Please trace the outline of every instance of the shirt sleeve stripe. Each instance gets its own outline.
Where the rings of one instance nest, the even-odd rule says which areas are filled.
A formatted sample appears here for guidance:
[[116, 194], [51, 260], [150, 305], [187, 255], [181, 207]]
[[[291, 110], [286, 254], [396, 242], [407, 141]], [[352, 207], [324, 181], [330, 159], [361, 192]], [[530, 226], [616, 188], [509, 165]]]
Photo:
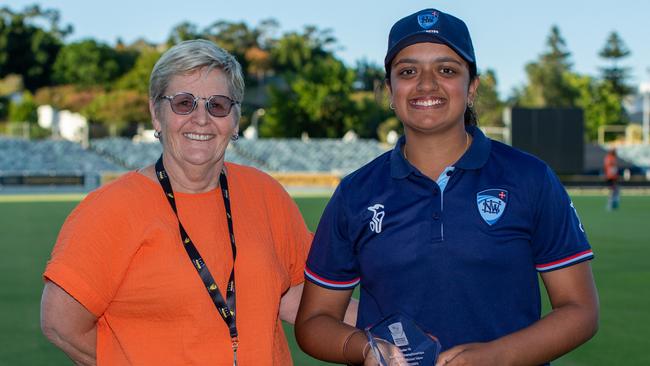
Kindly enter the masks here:
[[551, 270], [556, 269], [580, 262], [589, 259], [593, 259], [593, 253], [591, 249], [589, 249], [559, 260], [548, 263], [536, 265], [536, 270], [540, 272], [550, 271]]
[[305, 270], [305, 274], [306, 278], [310, 280], [310, 281], [327, 288], [340, 289], [346, 289], [355, 287], [360, 281], [360, 277], [347, 281], [335, 281], [324, 278], [318, 275], [311, 271], [306, 267]]

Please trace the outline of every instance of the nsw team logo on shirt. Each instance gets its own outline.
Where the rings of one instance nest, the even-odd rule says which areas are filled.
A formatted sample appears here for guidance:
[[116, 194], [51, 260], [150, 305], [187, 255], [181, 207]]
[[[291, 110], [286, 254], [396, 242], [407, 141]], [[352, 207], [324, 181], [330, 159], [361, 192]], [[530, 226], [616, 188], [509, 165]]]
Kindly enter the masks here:
[[366, 208], [374, 214], [369, 224], [370, 230], [376, 233], [380, 233], [382, 229], [382, 222], [385, 215], [384, 208], [383, 204], [374, 204], [374, 205]]
[[485, 222], [490, 226], [496, 223], [502, 215], [506, 207], [508, 199], [508, 191], [501, 189], [488, 189], [477, 193], [476, 199], [478, 211]]

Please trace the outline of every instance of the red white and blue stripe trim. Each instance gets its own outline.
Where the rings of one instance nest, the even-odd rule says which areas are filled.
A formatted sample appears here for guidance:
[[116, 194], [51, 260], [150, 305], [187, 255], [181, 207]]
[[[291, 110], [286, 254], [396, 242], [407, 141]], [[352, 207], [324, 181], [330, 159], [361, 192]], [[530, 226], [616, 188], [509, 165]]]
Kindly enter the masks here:
[[541, 264], [536, 265], [536, 270], [540, 272], [545, 272], [569, 266], [587, 260], [592, 259], [594, 255], [591, 249], [590, 249], [575, 254], [571, 256], [562, 259], [547, 263]]
[[316, 284], [326, 288], [335, 289], [350, 289], [355, 287], [360, 281], [360, 277], [347, 281], [335, 281], [328, 279], [322, 277], [316, 274], [312, 271], [305, 267], [305, 275], [307, 279]]

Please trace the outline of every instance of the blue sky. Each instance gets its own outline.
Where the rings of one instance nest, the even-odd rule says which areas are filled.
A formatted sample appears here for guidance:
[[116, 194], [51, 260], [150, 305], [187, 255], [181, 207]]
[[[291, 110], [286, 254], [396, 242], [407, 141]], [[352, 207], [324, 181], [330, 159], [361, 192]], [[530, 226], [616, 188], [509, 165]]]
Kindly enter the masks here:
[[381, 65], [384, 57], [389, 29], [396, 20], [420, 9], [432, 7], [454, 14], [467, 22], [473, 39], [479, 70], [490, 68], [496, 71], [501, 97], [508, 96], [512, 88], [526, 83], [524, 65], [536, 59], [543, 49], [552, 24], [558, 25], [571, 53], [575, 72], [597, 76], [599, 67], [606, 65], [597, 55], [611, 31], [616, 30], [633, 54], [621, 64], [632, 68], [632, 84], [650, 80], [650, 0], [548, 0], [544, 1], [490, 0], [451, 0], [433, 1], [411, 0], [394, 1], [374, 0], [331, 0], [321, 1], [259, 0], [203, 1], [163, 0], [151, 1], [123, 0], [99, 1], [57, 0], [40, 1], [28, 0], [11, 0], [9, 7], [14, 10], [22, 10], [25, 5], [39, 3], [42, 7], [59, 9], [63, 24], [71, 23], [75, 31], [67, 40], [93, 38], [111, 44], [120, 36], [127, 43], [141, 37], [153, 42], [161, 42], [166, 39], [172, 27], [183, 21], [190, 21], [202, 28], [217, 20], [244, 21], [254, 27], [261, 20], [272, 17], [280, 22], [280, 32], [302, 29], [307, 24], [315, 25], [322, 29], [331, 28], [341, 47], [335, 53], [351, 66], [359, 59], [364, 58]]

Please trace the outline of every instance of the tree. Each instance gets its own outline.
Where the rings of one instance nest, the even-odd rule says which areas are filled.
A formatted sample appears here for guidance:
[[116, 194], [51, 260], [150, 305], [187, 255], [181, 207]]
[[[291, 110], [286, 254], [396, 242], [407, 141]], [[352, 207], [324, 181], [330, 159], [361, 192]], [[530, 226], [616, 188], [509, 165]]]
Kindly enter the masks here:
[[353, 110], [353, 104], [349, 97], [352, 90], [353, 72], [345, 67], [343, 63], [333, 57], [317, 59], [303, 66], [303, 71], [298, 74], [285, 75], [288, 88], [270, 87], [270, 106], [265, 121], [260, 130], [261, 134], [265, 136], [276, 136], [299, 137], [304, 131], [313, 137], [328, 137], [333, 138], [340, 137], [345, 131], [346, 122], [351, 116]]
[[388, 99], [381, 88], [376, 91], [357, 91], [350, 95], [353, 102], [353, 110], [350, 111], [345, 121], [345, 130], [353, 130], [360, 138], [378, 138], [380, 133], [379, 126], [394, 115], [393, 111], [389, 110]]
[[182, 41], [200, 38], [211, 40], [234, 56], [241, 65], [245, 73], [246, 84], [259, 82], [270, 71], [269, 54], [268, 48], [275, 42], [272, 37], [278, 27], [277, 21], [273, 19], [267, 19], [261, 21], [258, 27], [252, 28], [243, 22], [232, 22], [221, 20], [217, 21], [201, 30], [194, 23], [184, 22], [174, 27], [166, 43], [171, 46]]
[[270, 102], [264, 124], [259, 128], [263, 136], [284, 136], [297, 137], [306, 132], [313, 137], [341, 137], [346, 127], [351, 124], [350, 119], [354, 112], [354, 104], [350, 98], [355, 74], [323, 47], [332, 42], [327, 36], [328, 32], [320, 32], [312, 27], [306, 27], [304, 34], [289, 33], [282, 37], [272, 51], [273, 64], [276, 65], [276, 70], [281, 70], [281, 82], [269, 88]]
[[126, 73], [117, 80], [114, 86], [116, 89], [127, 90], [135, 90], [144, 95], [148, 95], [148, 91], [150, 75], [154, 65], [161, 56], [160, 52], [153, 50], [149, 50], [140, 54], [136, 61], [134, 66]]
[[33, 99], [33, 97], [30, 92], [24, 92], [21, 97], [19, 101], [12, 101], [9, 103], [8, 118], [9, 122], [27, 122], [33, 124], [37, 122], [37, 106]]
[[79, 113], [95, 99], [99, 95], [105, 92], [98, 87], [90, 88], [80, 88], [74, 85], [69, 84], [58, 86], [40, 88], [36, 93], [34, 98], [37, 104], [42, 105], [50, 105], [61, 110], [69, 110], [73, 112]]
[[27, 127], [29, 131], [29, 139], [36, 139], [45, 138], [51, 135], [50, 131], [41, 127], [37, 124], [38, 120], [37, 105], [34, 101], [32, 94], [28, 91], [25, 91], [21, 96], [19, 100], [13, 100], [9, 102], [8, 113], [8, 120], [10, 124], [17, 127], [13, 127], [24, 131], [25, 127]]
[[[7, 7], [0, 8], [0, 78], [10, 74], [17, 74], [22, 76], [25, 87], [32, 92], [42, 86], [49, 85], [52, 65], [62, 45], [63, 38], [72, 31], [72, 26], [59, 27], [59, 12], [49, 9], [42, 10], [38, 5], [26, 7], [22, 12], [15, 12]], [[40, 25], [44, 23], [49, 25], [49, 29], [44, 29]]]
[[624, 120], [622, 119], [623, 109], [619, 97], [609, 81], [605, 80], [597, 80], [588, 76], [583, 76], [572, 74], [568, 79], [570, 83], [578, 92], [578, 96], [576, 100], [576, 106], [583, 109], [585, 122], [585, 133], [589, 140], [596, 140], [598, 136], [598, 130], [600, 126], [615, 124], [623, 124]]
[[114, 80], [123, 72], [120, 68], [119, 57], [117, 51], [107, 45], [103, 44], [91, 39], [88, 39], [66, 45], [62, 48], [57, 57], [53, 67], [53, 78], [59, 84], [74, 84], [83, 87], [88, 87], [98, 85], [108, 86], [109, 82]]
[[498, 95], [496, 74], [493, 70], [489, 69], [480, 77], [480, 82], [475, 101], [475, 107], [478, 117], [479, 124], [482, 126], [503, 126], [502, 113], [503, 113], [504, 103], [500, 100]]
[[190, 22], [183, 22], [173, 27], [168, 38], [166, 43], [168, 47], [172, 47], [174, 45], [183, 41], [199, 38], [201, 38], [201, 35], [196, 25]]
[[601, 68], [602, 78], [610, 83], [613, 90], [619, 97], [621, 99], [632, 92], [632, 89], [626, 82], [629, 77], [630, 69], [631, 68], [619, 66], [619, 62], [623, 59], [629, 56], [631, 52], [620, 37], [617, 32], [613, 31], [608, 37], [605, 44], [598, 54], [601, 58], [610, 63], [610, 66]]
[[359, 90], [372, 91], [378, 90], [378, 89], [383, 87], [385, 78], [385, 71], [382, 67], [371, 62], [364, 58], [364, 59], [357, 61], [355, 69], [355, 88]]
[[331, 34], [331, 29], [320, 30], [313, 26], [305, 26], [303, 33], [293, 32], [287, 33], [275, 43], [275, 47], [271, 50], [272, 64], [272, 68], [278, 73], [283, 73], [300, 72], [303, 65], [309, 63], [311, 59], [325, 58], [333, 55], [333, 53], [329, 48], [336, 44], [336, 40]]
[[118, 90], [105, 93], [101, 93], [88, 105], [82, 111], [83, 115], [93, 122], [98, 122], [107, 125], [112, 135], [128, 126], [132, 124], [142, 124], [147, 123], [151, 120], [148, 107], [148, 100], [147, 95], [134, 90]]
[[249, 28], [247, 24], [243, 22], [230, 22], [221, 20], [216, 22], [205, 28], [203, 32], [203, 36], [213, 41], [239, 59], [242, 59], [247, 49], [258, 46], [257, 40], [258, 36], [254, 29]]
[[277, 39], [276, 33], [279, 31], [280, 26], [278, 20], [271, 18], [261, 20], [257, 27], [255, 27], [255, 31], [257, 36], [257, 42], [259, 47], [265, 50], [269, 50], [274, 47], [274, 45]]
[[262, 78], [269, 66], [268, 57], [268, 52], [260, 48], [258, 41], [259, 34], [257, 30], [248, 27], [246, 23], [240, 22], [217, 21], [206, 28], [203, 32], [203, 37], [207, 39], [211, 40], [230, 53], [238, 60], [245, 74], [245, 81], [248, 86], [252, 82], [256, 82]]
[[575, 105], [575, 100], [578, 95], [577, 91], [572, 87], [568, 80], [571, 70], [570, 53], [567, 49], [566, 44], [557, 26], [552, 26], [551, 30], [546, 42], [547, 48], [545, 52], [540, 55], [538, 61], [529, 63], [525, 67], [529, 83], [523, 90], [517, 92], [516, 99], [516, 104], [528, 107], [570, 107]]

